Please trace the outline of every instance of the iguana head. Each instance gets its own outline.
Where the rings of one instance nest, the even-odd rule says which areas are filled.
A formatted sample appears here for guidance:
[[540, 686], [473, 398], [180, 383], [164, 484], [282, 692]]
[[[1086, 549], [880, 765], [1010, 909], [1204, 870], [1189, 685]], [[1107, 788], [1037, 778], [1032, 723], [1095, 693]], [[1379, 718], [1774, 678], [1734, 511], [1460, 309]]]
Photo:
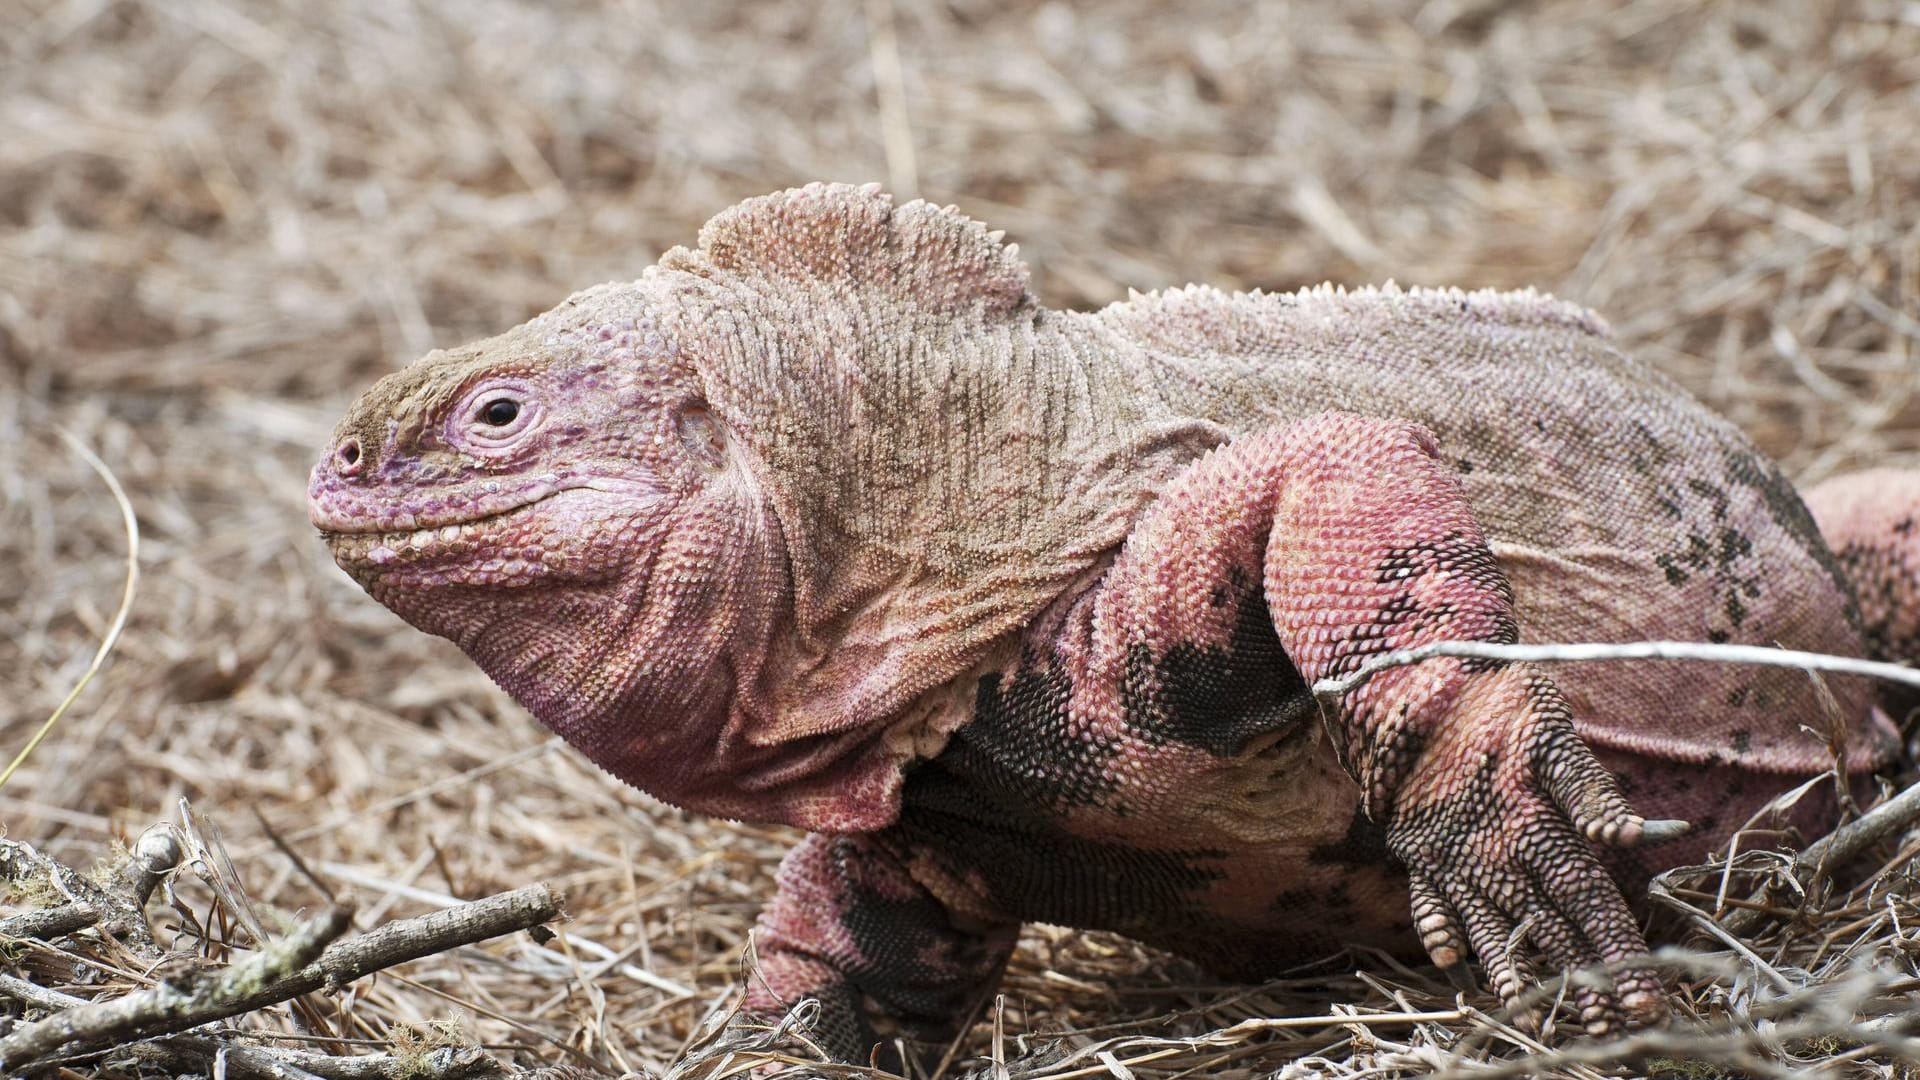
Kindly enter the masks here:
[[816, 185], [742, 203], [708, 222], [695, 249], [675, 248], [633, 282], [591, 288], [519, 328], [463, 348], [435, 352], [378, 383], [352, 408], [311, 477], [311, 514], [341, 565], [377, 599], [423, 630], [451, 638], [519, 701], [611, 772], [671, 802], [706, 812], [841, 831], [882, 826], [895, 814], [902, 762], [935, 749], [957, 719], [929, 714], [926, 695], [974, 666], [1111, 548], [1177, 458], [1099, 427], [1114, 415], [1089, 398], [1125, 370], [1091, 343], [1072, 340], [1033, 299], [1015, 250], [959, 213], [917, 202], [898, 206], [874, 189]]
[[648, 313], [657, 302], [644, 287], [629, 285], [590, 289], [525, 325], [465, 347], [434, 352], [377, 383], [350, 410], [310, 478], [310, 514], [339, 564], [375, 598], [420, 629], [449, 638], [537, 716], [613, 771], [673, 799], [744, 817], [764, 809], [715, 798], [701, 767], [730, 723], [750, 713], [767, 646], [789, 606], [784, 547], [748, 459], [709, 405], [702, 379], [674, 336]]

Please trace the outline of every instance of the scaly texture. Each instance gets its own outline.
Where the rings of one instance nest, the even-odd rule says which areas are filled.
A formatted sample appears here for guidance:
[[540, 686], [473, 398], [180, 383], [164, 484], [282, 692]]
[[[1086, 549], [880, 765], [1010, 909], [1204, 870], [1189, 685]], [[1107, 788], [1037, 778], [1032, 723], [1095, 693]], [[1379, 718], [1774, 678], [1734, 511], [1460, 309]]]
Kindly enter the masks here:
[[[682, 807], [809, 828], [765, 914], [753, 1011], [819, 997], [835, 1053], [863, 1060], [874, 1033], [863, 1002], [917, 1030], [938, 1029], [990, 987], [1022, 920], [1116, 929], [1250, 977], [1358, 944], [1404, 951], [1417, 942], [1448, 967], [1475, 953], [1507, 998], [1531, 979], [1536, 954], [1556, 966], [1625, 961], [1613, 984], [1579, 988], [1574, 1002], [1590, 1030], [1657, 1018], [1665, 1008], [1621, 884], [1700, 854], [1778, 790], [1830, 766], [1833, 731], [1857, 774], [1889, 758], [1894, 734], [1857, 683], [1834, 679], [1825, 698], [1796, 672], [1609, 664], [1556, 670], [1444, 660], [1376, 676], [1324, 717], [1305, 687], [1391, 649], [1437, 640], [1688, 638], [1860, 651], [1853, 585], [1785, 478], [1741, 434], [1616, 348], [1592, 314], [1536, 295], [1380, 290], [1233, 295], [1192, 287], [1077, 315], [1038, 306], [1013, 248], [957, 213], [849, 187], [816, 185], [740, 204], [631, 283], [598, 287], [499, 337], [432, 355], [375, 386], [348, 415], [311, 482], [313, 517], [348, 572], [415, 626], [449, 637], [541, 719], [614, 774]], [[1643, 815], [1695, 820], [1695, 837], [1649, 843]], [[1876, 519], [1853, 515], [1836, 545], [1877, 551]]]

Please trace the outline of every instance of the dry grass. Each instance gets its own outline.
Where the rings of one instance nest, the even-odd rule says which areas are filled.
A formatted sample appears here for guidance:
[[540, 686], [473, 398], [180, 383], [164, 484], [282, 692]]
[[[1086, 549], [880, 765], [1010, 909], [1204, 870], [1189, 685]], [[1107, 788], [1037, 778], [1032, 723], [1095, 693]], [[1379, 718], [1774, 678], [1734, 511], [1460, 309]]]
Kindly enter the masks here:
[[[0, 747], [20, 745], [83, 670], [118, 601], [123, 541], [114, 502], [53, 432], [64, 425], [97, 449], [129, 489], [144, 532], [144, 587], [118, 651], [76, 711], [0, 795], [7, 832], [83, 866], [187, 800], [232, 856], [177, 879], [179, 910], [214, 925], [202, 941], [165, 915], [162, 938], [208, 956], [249, 938], [207, 879], [244, 890], [269, 932], [321, 894], [268, 839], [277, 832], [331, 888], [358, 894], [360, 926], [544, 878], [570, 896], [572, 934], [621, 958], [519, 940], [450, 954], [248, 1027], [383, 1044], [450, 1024], [522, 1061], [591, 1061], [606, 1070], [664, 1071], [736, 984], [746, 931], [788, 833], [691, 819], [608, 780], [540, 731], [448, 647], [403, 627], [335, 573], [304, 521], [303, 470], [357, 389], [423, 350], [508, 326], [585, 284], [629, 275], [736, 198], [809, 179], [876, 179], [966, 208], [1019, 240], [1051, 302], [1082, 305], [1185, 280], [1282, 289], [1324, 280], [1545, 286], [1603, 309], [1634, 348], [1740, 422], [1801, 476], [1920, 456], [1920, 7], [1895, 0], [1687, 3], [1662, 0], [1030, 4], [1002, 0], [555, 4], [422, 0], [0, 0], [0, 597]], [[1000, 1053], [1014, 1076], [1416, 1075], [1443, 1067], [1592, 1075], [1591, 1044], [1548, 1033], [1555, 1057], [1478, 1011], [1444, 1020], [1271, 1030], [1244, 1020], [1354, 1010], [1453, 1013], [1456, 1002], [1432, 974], [1360, 957], [1357, 974], [1234, 988], [1111, 937], [1033, 930], [1004, 992], [955, 1051], [954, 1072]], [[1751, 943], [1781, 982], [1726, 950], [1686, 981], [1686, 1008], [1712, 1031], [1651, 1048], [1636, 1069], [1688, 1077], [1819, 1067], [1844, 1076], [1899, 1074], [1896, 1051], [1851, 1043], [1915, 985], [1910, 838], [1858, 889], [1818, 902], [1814, 917]], [[25, 958], [85, 995], [150, 976]]]

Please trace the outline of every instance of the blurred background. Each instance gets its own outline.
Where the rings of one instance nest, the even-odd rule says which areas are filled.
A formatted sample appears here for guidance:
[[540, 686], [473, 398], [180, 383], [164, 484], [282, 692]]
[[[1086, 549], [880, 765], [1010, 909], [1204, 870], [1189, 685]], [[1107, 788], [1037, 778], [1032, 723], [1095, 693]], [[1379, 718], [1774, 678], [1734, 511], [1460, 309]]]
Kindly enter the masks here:
[[[1601, 310], [1630, 348], [1733, 417], [1803, 479], [1870, 462], [1920, 463], [1920, 5], [1909, 0], [1562, 0], [1015, 2], [1011, 0], [521, 3], [504, 0], [0, 0], [0, 750], [10, 756], [79, 677], [119, 602], [125, 543], [113, 499], [55, 429], [92, 445], [125, 485], [142, 526], [142, 589], [117, 653], [65, 723], [0, 794], [6, 832], [84, 865], [187, 801], [226, 838], [226, 876], [265, 912], [294, 912], [320, 895], [269, 837], [277, 834], [331, 887], [362, 896], [361, 925], [545, 878], [568, 892], [577, 933], [619, 961], [510, 943], [415, 967], [338, 1006], [330, 1031], [374, 1040], [449, 1017], [467, 1034], [551, 1060], [563, 1045], [610, 1068], [661, 1067], [737, 980], [743, 938], [787, 835], [687, 818], [605, 778], [549, 738], [452, 650], [387, 616], [333, 568], [305, 519], [304, 474], [345, 405], [374, 379], [429, 349], [500, 331], [594, 282], [630, 277], [737, 199], [814, 179], [868, 181], [964, 209], [1017, 240], [1048, 303], [1082, 307], [1185, 281], [1286, 290], [1320, 282], [1542, 287]], [[1044, 1031], [1191, 1010], [1155, 1031], [1203, 1030], [1274, 1005], [1209, 989], [1193, 971], [1111, 939], [1034, 930], [1008, 981], [1007, 1030]], [[184, 909], [217, 907], [188, 873], [178, 885]], [[1351, 980], [1335, 989], [1357, 1001], [1382, 992]]]

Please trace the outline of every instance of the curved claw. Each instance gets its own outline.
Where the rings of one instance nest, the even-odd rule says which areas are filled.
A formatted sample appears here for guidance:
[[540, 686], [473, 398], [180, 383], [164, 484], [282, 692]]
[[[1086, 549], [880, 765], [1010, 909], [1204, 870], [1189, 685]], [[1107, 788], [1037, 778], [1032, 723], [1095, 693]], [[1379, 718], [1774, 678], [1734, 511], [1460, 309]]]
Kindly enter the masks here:
[[1679, 838], [1691, 832], [1693, 827], [1690, 822], [1677, 819], [1656, 819], [1642, 821], [1638, 842], [1643, 844], [1663, 842]]
[[1461, 959], [1450, 965], [1445, 966], [1442, 970], [1450, 986], [1456, 991], [1462, 993], [1470, 993], [1475, 991], [1477, 987], [1469, 966], [1465, 960]]

